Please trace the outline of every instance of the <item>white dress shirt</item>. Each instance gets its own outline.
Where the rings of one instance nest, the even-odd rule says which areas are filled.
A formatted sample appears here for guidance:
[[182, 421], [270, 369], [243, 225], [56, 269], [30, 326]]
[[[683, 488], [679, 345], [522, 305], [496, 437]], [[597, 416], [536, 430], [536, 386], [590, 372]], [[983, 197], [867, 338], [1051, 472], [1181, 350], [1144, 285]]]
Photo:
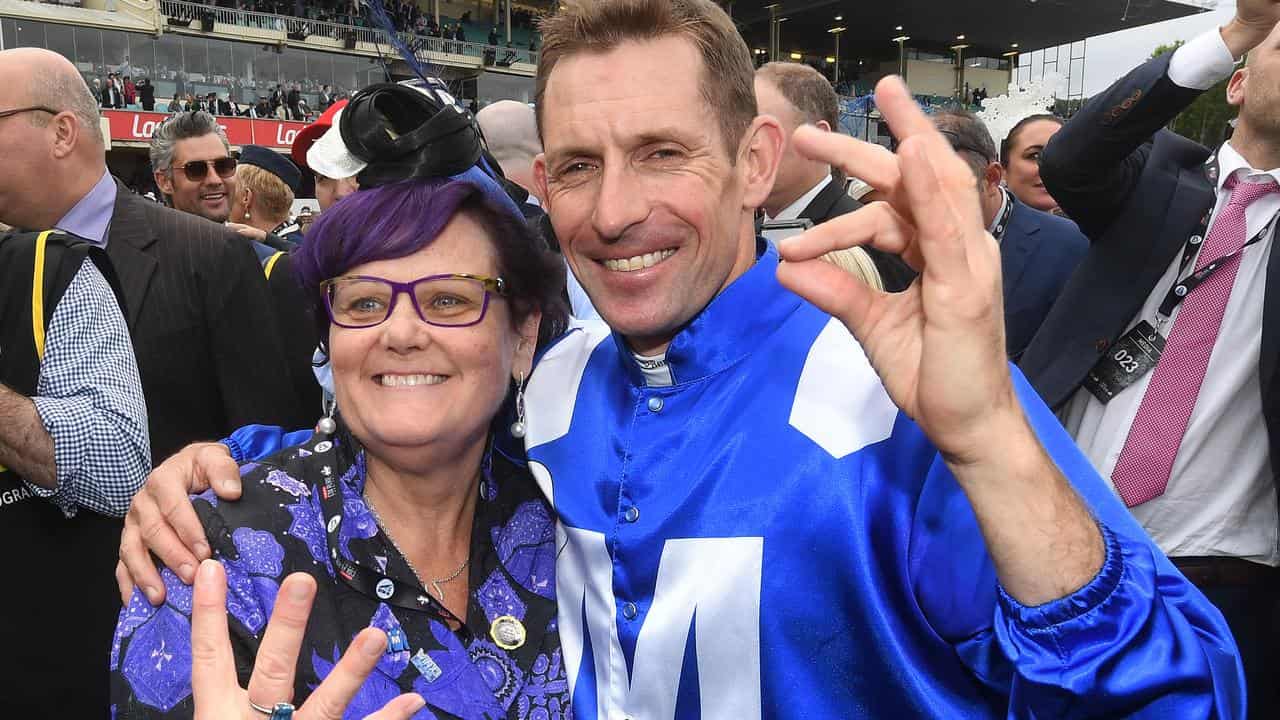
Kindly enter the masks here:
[[[1207, 371], [1164, 494], [1130, 510], [1169, 556], [1235, 556], [1273, 566], [1280, 565], [1276, 496], [1261, 400], [1259, 362], [1267, 263], [1273, 247], [1272, 233], [1244, 250]], [[1112, 474], [1153, 373], [1149, 373], [1104, 405], [1082, 387], [1063, 410], [1063, 423], [1104, 478]], [[1204, 90], [1230, 74], [1235, 63], [1216, 28], [1174, 52], [1168, 75], [1179, 86]], [[1224, 184], [1232, 174], [1247, 182], [1280, 177], [1280, 170], [1261, 172], [1250, 167], [1228, 142], [1219, 149], [1220, 169], [1213, 223], [1230, 195]], [[1129, 327], [1144, 319], [1155, 325], [1157, 308], [1179, 275], [1181, 257], [1178, 253]], [[1271, 194], [1252, 203], [1245, 212], [1248, 238], [1264, 229], [1280, 210], [1280, 194]], [[1176, 319], [1176, 313], [1163, 327], [1166, 338]]]
[[765, 222], [793, 220], [798, 219], [800, 215], [816, 197], [833, 179], [829, 173], [807, 192], [779, 212], [778, 216], [770, 217], [766, 211]]

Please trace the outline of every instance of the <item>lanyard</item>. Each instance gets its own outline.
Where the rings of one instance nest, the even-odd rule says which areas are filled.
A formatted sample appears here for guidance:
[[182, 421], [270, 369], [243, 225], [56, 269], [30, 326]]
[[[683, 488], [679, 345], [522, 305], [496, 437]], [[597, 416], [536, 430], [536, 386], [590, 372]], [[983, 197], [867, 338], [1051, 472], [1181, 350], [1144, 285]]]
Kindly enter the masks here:
[[[1161, 329], [1171, 316], [1174, 311], [1192, 291], [1206, 282], [1230, 259], [1242, 253], [1244, 249], [1263, 240], [1271, 234], [1280, 218], [1278, 213], [1262, 229], [1248, 240], [1240, 249], [1211, 261], [1199, 269], [1175, 282], [1166, 294], [1157, 312], [1156, 324], [1157, 330]], [[1197, 256], [1202, 244], [1207, 237], [1213, 208], [1209, 209], [1201, 219], [1196, 229], [1184, 244], [1178, 274], [1185, 272]], [[1216, 155], [1206, 163], [1204, 171], [1206, 179], [1215, 187], [1220, 171]]]
[[1003, 240], [1003, 236], [1007, 232], [1008, 224], [1014, 208], [1014, 200], [1006, 188], [1000, 187], [1004, 197], [1004, 207], [994, 227], [992, 234], [995, 239], [999, 242]]
[[324, 479], [320, 489], [321, 504], [327, 535], [327, 546], [337, 574], [356, 592], [400, 608], [430, 614], [442, 621], [456, 623], [465, 645], [470, 643], [473, 635], [466, 624], [423, 589], [388, 576], [381, 572], [364, 566], [341, 555], [338, 531], [344, 518], [341, 484], [334, 469], [336, 465], [335, 444], [327, 435], [317, 432], [311, 439], [320, 441], [311, 446], [314, 466], [320, 467]]

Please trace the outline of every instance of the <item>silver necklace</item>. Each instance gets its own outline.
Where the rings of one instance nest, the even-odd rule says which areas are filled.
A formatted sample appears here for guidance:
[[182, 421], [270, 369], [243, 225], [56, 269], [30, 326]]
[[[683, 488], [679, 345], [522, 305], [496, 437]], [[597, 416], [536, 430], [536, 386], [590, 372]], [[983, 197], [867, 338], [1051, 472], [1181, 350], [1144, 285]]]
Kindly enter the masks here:
[[387, 527], [368, 494], [367, 484], [363, 497], [377, 524], [392, 546], [401, 556], [412, 573], [419, 586], [434, 592], [433, 593], [439, 601], [444, 602], [444, 594], [441, 586], [449, 583], [458, 578], [468, 566], [470, 561], [469, 555], [453, 573], [444, 578], [429, 580], [430, 588], [427, 587], [428, 583], [424, 583], [422, 576], [414, 566], [408, 556], [399, 546]]

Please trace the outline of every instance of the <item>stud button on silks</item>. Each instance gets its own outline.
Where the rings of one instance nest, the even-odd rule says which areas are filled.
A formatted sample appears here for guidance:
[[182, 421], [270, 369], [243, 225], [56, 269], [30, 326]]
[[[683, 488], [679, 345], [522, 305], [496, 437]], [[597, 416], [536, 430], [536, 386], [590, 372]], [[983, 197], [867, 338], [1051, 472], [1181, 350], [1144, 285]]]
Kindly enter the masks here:
[[638, 614], [638, 607], [633, 603], [628, 602], [622, 606], [622, 613], [625, 619], [630, 620], [635, 619]]
[[660, 397], [652, 397], [647, 401], [647, 406], [650, 412], [657, 413], [661, 411], [664, 406], [664, 400]]

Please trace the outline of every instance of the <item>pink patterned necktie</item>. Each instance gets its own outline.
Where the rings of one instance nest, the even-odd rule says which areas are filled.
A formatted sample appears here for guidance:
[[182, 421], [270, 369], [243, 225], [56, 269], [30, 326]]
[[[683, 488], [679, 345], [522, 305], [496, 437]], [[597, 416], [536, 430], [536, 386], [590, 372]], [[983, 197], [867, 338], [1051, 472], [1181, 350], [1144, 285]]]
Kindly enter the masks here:
[[1280, 189], [1274, 181], [1263, 183], [1239, 182], [1232, 176], [1225, 185], [1231, 193], [1227, 204], [1216, 218], [1197, 259], [1196, 270], [1224, 256], [1234, 254], [1220, 265], [1210, 278], [1186, 296], [1140, 406], [1112, 475], [1114, 485], [1127, 506], [1132, 507], [1156, 498], [1165, 492], [1180, 445], [1201, 388], [1240, 263], [1240, 251], [1246, 242], [1246, 208], [1256, 200]]

